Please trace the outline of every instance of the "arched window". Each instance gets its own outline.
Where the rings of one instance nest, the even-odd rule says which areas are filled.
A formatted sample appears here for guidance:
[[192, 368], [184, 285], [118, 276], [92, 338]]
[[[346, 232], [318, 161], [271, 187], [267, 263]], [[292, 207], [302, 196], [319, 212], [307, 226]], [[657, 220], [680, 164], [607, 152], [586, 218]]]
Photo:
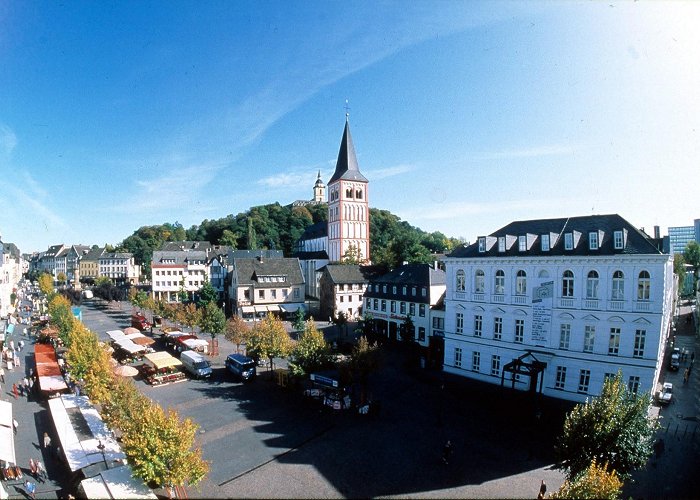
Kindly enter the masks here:
[[362, 190], [361, 189], [357, 189], [355, 195], [356, 199], [361, 200], [363, 196]]
[[505, 288], [505, 274], [503, 270], [496, 271], [494, 285], [495, 294], [504, 294]]
[[574, 276], [572, 271], [567, 270], [563, 272], [562, 279], [562, 297], [573, 297], [574, 293]]
[[586, 299], [598, 299], [598, 294], [599, 276], [596, 271], [593, 270], [588, 273], [587, 277], [586, 288]]
[[641, 271], [639, 275], [638, 282], [638, 287], [637, 299], [640, 300], [646, 301], [650, 300], [650, 274], [646, 271]]
[[485, 283], [485, 275], [482, 270], [478, 270], [475, 272], [474, 283], [474, 293], [484, 293]]
[[466, 288], [466, 285], [465, 272], [461, 269], [457, 271], [456, 276], [456, 291], [459, 292], [464, 292]]
[[526, 272], [523, 270], [519, 270], [516, 275], [516, 289], [515, 291], [516, 295], [526, 295], [527, 289], [527, 285]]
[[352, 199], [353, 197], [353, 192], [352, 188], [347, 188], [346, 191], [346, 198]]
[[624, 276], [623, 272], [618, 270], [613, 273], [612, 282], [612, 294], [611, 296], [612, 300], [624, 300]]

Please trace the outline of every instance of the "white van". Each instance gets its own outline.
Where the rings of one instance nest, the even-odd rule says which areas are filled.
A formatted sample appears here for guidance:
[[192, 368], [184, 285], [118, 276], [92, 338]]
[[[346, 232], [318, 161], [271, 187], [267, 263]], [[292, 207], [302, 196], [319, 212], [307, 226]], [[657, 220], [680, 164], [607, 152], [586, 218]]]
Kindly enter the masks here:
[[180, 355], [180, 359], [185, 369], [197, 378], [206, 378], [211, 376], [212, 372], [210, 363], [200, 354], [194, 351], [189, 350], [187, 351], [183, 351]]

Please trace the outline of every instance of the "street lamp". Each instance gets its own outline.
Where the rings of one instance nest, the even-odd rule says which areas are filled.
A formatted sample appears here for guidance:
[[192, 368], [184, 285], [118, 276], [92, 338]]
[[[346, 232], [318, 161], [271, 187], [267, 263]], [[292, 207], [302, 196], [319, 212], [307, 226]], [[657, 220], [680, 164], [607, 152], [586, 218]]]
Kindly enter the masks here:
[[109, 468], [106, 460], [105, 451], [105, 445], [101, 442], [103, 441], [99, 440], [98, 443], [97, 447], [100, 451], [102, 455], [106, 468]]

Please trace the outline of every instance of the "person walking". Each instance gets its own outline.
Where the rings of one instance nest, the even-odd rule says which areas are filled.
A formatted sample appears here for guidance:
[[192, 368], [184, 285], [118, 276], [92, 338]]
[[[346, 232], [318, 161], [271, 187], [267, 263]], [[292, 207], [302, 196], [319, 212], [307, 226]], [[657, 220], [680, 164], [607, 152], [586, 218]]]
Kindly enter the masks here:
[[41, 478], [42, 482], [44, 482], [44, 479], [48, 479], [48, 477], [45, 469], [42, 463], [38, 458], [35, 462], [37, 474], [37, 478]]
[[450, 457], [452, 453], [452, 447], [451, 440], [447, 440], [447, 441], [443, 448], [442, 461], [443, 459], [444, 464], [448, 464], [449, 462]]
[[20, 356], [15, 354], [14, 359], [15, 368], [19, 369], [21, 364], [20, 360]]
[[0, 382], [4, 384], [5, 382], [5, 372], [1, 365], [0, 366]]
[[688, 381], [689, 375], [689, 368], [686, 368], [684, 372], [683, 384], [684, 383], [685, 385]]
[[13, 394], [15, 399], [18, 399], [18, 390], [16, 382], [15, 384], [14, 382], [12, 388], [12, 392]]
[[17, 434], [18, 428], [18, 423], [16, 419], [13, 419], [13, 430], [15, 435]]
[[30, 458], [29, 461], [29, 469], [31, 474], [35, 479], [38, 477], [37, 474], [37, 469], [36, 464], [33, 458]]
[[545, 497], [546, 491], [547, 489], [546, 484], [544, 480], [542, 480], [541, 483], [538, 495], [538, 500], [544, 499]]
[[50, 448], [51, 444], [51, 439], [47, 432], [44, 432], [43, 437], [43, 447], [46, 449]]
[[26, 492], [29, 496], [30, 498], [35, 499], [36, 485], [36, 484], [32, 482], [27, 479], [24, 484], [24, 487]]

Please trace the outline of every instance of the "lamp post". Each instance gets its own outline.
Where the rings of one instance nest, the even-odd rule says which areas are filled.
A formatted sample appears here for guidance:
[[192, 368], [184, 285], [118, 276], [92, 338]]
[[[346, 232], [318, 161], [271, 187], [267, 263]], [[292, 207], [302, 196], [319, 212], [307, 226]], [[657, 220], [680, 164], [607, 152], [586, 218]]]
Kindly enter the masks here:
[[106, 460], [105, 451], [105, 445], [101, 442], [103, 441], [99, 440], [98, 443], [97, 447], [100, 451], [102, 455], [106, 468], [109, 468]]

